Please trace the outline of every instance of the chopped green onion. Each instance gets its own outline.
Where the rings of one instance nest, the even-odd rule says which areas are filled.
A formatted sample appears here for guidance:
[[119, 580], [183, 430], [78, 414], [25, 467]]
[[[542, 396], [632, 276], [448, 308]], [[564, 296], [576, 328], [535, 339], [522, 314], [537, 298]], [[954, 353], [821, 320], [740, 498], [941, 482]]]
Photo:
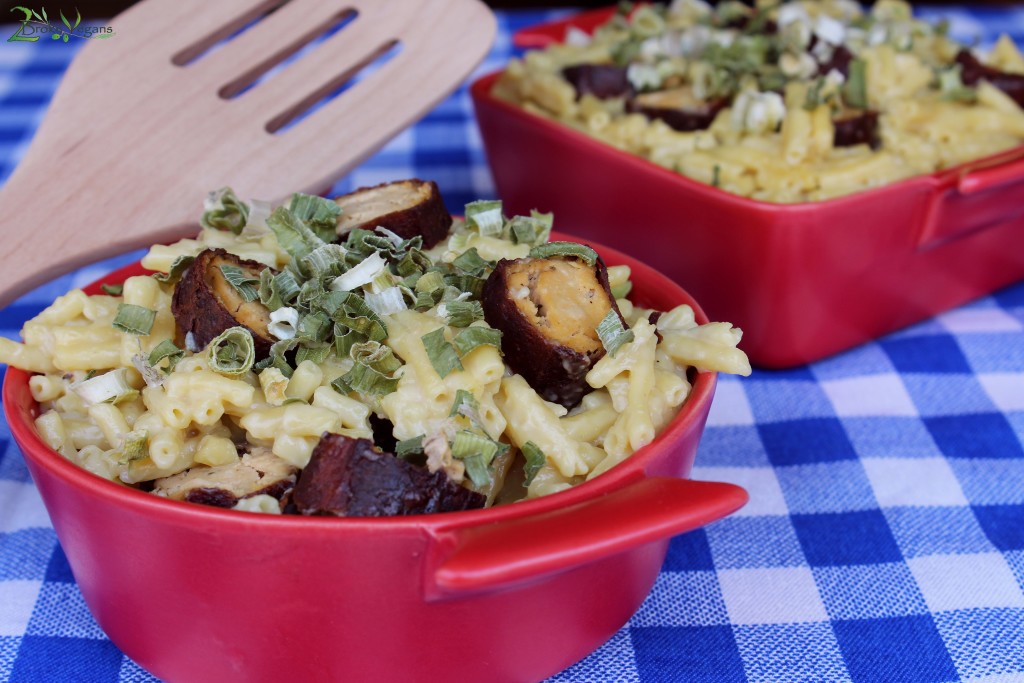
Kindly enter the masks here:
[[491, 475], [483, 455], [471, 455], [461, 458], [464, 465], [466, 473], [474, 485], [482, 487], [491, 484]]
[[847, 79], [843, 87], [844, 98], [849, 106], [861, 109], [867, 108], [868, 104], [866, 76], [867, 76], [867, 64], [863, 59], [855, 58], [849, 63]]
[[149, 363], [147, 358], [142, 353], [132, 355], [131, 360], [132, 366], [139, 372], [147, 386], [151, 387], [158, 386], [162, 386], [165, 378], [163, 373]]
[[491, 475], [488, 467], [493, 459], [499, 452], [508, 448], [507, 444], [500, 444], [485, 436], [466, 430], [460, 430], [456, 434], [451, 446], [452, 457], [462, 460], [466, 467], [466, 472], [475, 485], [482, 486], [489, 484], [491, 480]]
[[146, 430], [129, 431], [124, 435], [121, 450], [121, 454], [118, 460], [123, 464], [146, 458], [149, 454], [148, 443], [148, 434]]
[[375, 395], [386, 395], [396, 390], [399, 378], [392, 376], [403, 364], [396, 358], [389, 347], [374, 341], [353, 344], [349, 353], [354, 362], [353, 367], [346, 373], [334, 381], [331, 386], [340, 393], [346, 394], [352, 391]]
[[156, 311], [138, 305], [120, 303], [112, 323], [113, 327], [119, 331], [140, 336], [148, 335], [151, 331], [156, 317]]
[[431, 364], [442, 379], [456, 369], [463, 370], [459, 356], [454, 346], [444, 338], [444, 328], [439, 328], [422, 336], [421, 339]]
[[379, 225], [375, 227], [375, 232], [385, 237], [396, 248], [401, 248], [405, 240], [401, 236], [385, 227]]
[[825, 86], [826, 82], [825, 78], [821, 77], [816, 79], [810, 87], [806, 91], [803, 104], [803, 110], [812, 111], [818, 107], [822, 102], [822, 91]]
[[502, 214], [502, 202], [498, 200], [478, 200], [465, 205], [464, 215], [467, 227], [474, 229], [481, 235], [497, 236], [502, 234], [504, 226], [504, 218]]
[[447, 321], [450, 326], [457, 327], [467, 327], [473, 323], [484, 318], [483, 308], [481, 302], [477, 301], [459, 301], [457, 300], [442, 304]]
[[445, 287], [442, 272], [435, 270], [425, 272], [417, 281], [414, 288], [417, 293], [430, 293], [437, 289]]
[[430, 258], [418, 248], [410, 248], [402, 258], [395, 265], [396, 272], [402, 277], [406, 277], [413, 274], [418, 274], [426, 272], [433, 264]]
[[332, 346], [328, 344], [313, 346], [307, 344], [303, 344], [296, 350], [295, 359], [295, 365], [297, 366], [305, 360], [310, 360], [318, 364], [323, 363], [330, 354]]
[[320, 303], [329, 300], [334, 309], [330, 314], [333, 321], [345, 328], [354, 330], [374, 341], [382, 341], [387, 338], [387, 331], [382, 320], [367, 304], [364, 299], [352, 292], [331, 292]]
[[516, 216], [510, 220], [510, 238], [514, 244], [525, 244], [538, 245], [546, 242], [553, 226], [553, 213], [543, 214], [533, 209], [530, 217]]
[[330, 285], [331, 291], [352, 291], [373, 281], [387, 267], [387, 263], [378, 252], [374, 253], [364, 259], [357, 265], [333, 280]]
[[326, 295], [326, 290], [323, 283], [318, 279], [313, 278], [302, 282], [296, 304], [306, 308], [311, 308]]
[[101, 287], [102, 291], [108, 295], [115, 296], [121, 296], [123, 292], [123, 283], [118, 284], [102, 284]]
[[456, 301], [462, 301], [466, 300], [471, 296], [471, 292], [465, 292], [454, 286], [450, 285], [446, 285], [440, 293], [440, 302], [444, 303], [448, 303]]
[[268, 233], [269, 229], [266, 221], [273, 209], [273, 205], [267, 201], [252, 199], [249, 205], [249, 211], [244, 229], [248, 229], [249, 232], [254, 235], [258, 234], [262, 235]]
[[297, 328], [299, 321], [299, 314], [298, 310], [292, 307], [283, 307], [271, 312], [269, 317], [271, 322], [267, 326], [267, 330], [271, 335], [279, 340], [289, 340], [295, 337]]
[[367, 337], [354, 330], [335, 324], [334, 329], [334, 339], [335, 353], [339, 358], [343, 358], [349, 355], [351, 348], [354, 344], [366, 341]]
[[174, 283], [178, 281], [187, 269], [191, 266], [195, 259], [192, 254], [187, 256], [178, 256], [172, 263], [169, 272], [165, 274], [161, 273], [155, 273], [152, 277], [158, 281], [164, 283]]
[[465, 250], [470, 241], [475, 237], [477, 233], [466, 231], [456, 229], [450, 236], [448, 242], [447, 251], [454, 253], [460, 253]]
[[353, 391], [365, 394], [384, 396], [397, 390], [398, 378], [390, 378], [369, 366], [356, 363], [349, 371], [331, 383], [332, 388], [344, 395]]
[[174, 344], [169, 338], [161, 342], [152, 349], [148, 358], [148, 364], [152, 367], [157, 367], [164, 359], [168, 360], [167, 372], [173, 371], [176, 365], [185, 355], [185, 351]]
[[446, 283], [452, 287], [459, 293], [467, 292], [475, 298], [479, 298], [486, 280], [482, 277], [478, 277], [473, 275], [464, 274], [462, 275], [450, 275], [445, 278]]
[[521, 446], [521, 451], [525, 459], [524, 474], [525, 472], [524, 486], [529, 486], [538, 472], [546, 462], [546, 455], [533, 441], [528, 441]]
[[255, 351], [253, 338], [251, 332], [245, 327], [236, 326], [226, 330], [210, 342], [208, 348], [210, 368], [220, 374], [231, 377], [237, 377], [249, 371], [253, 366], [255, 359]]
[[472, 326], [464, 329], [454, 337], [453, 342], [455, 349], [458, 353], [459, 357], [464, 357], [480, 346], [485, 345], [494, 346], [500, 350], [502, 335], [501, 331], [496, 329], [485, 326]]
[[318, 344], [326, 342], [332, 330], [333, 324], [326, 314], [320, 311], [307, 314], [301, 317], [295, 329], [295, 337], [301, 341], [313, 342]]
[[278, 341], [271, 345], [270, 353], [268, 357], [258, 363], [254, 364], [253, 369], [257, 370], [261, 370], [268, 367], [273, 367], [279, 370], [285, 377], [290, 378], [294, 372], [294, 368], [289, 364], [286, 358], [286, 354], [299, 345], [296, 339], [285, 339]]
[[116, 404], [122, 401], [133, 399], [140, 393], [128, 383], [127, 375], [128, 369], [123, 367], [72, 384], [70, 388], [88, 405], [103, 403], [112, 403]]
[[588, 265], [593, 265], [597, 262], [598, 255], [591, 247], [577, 243], [561, 241], [555, 241], [536, 246], [530, 250], [529, 257], [539, 259], [557, 257], [575, 257], [581, 259]]
[[279, 207], [267, 218], [267, 225], [275, 235], [280, 246], [297, 261], [325, 244], [323, 240], [285, 207]]
[[714, 164], [712, 171], [712, 178], [711, 185], [714, 187], [720, 187], [721, 183], [721, 166], [718, 164]]
[[469, 274], [479, 276], [488, 271], [493, 266], [489, 262], [482, 258], [477, 251], [476, 247], [472, 247], [458, 256], [452, 261], [452, 265], [461, 271]]
[[317, 196], [300, 193], [295, 193], [290, 201], [289, 209], [294, 216], [305, 223], [318, 237], [326, 242], [333, 241], [337, 236], [337, 223], [342, 211], [341, 207], [332, 200]]
[[219, 268], [225, 279], [246, 302], [251, 302], [256, 300], [259, 295], [257, 287], [253, 285], [259, 285], [260, 279], [249, 277], [244, 270], [236, 266], [221, 264]]
[[336, 276], [342, 273], [346, 265], [345, 258], [347, 253], [344, 247], [339, 244], [329, 243], [315, 249], [301, 259], [303, 271], [309, 273], [311, 277], [317, 279], [330, 276]]
[[370, 341], [353, 346], [350, 352], [351, 358], [358, 364], [366, 365], [384, 374], [391, 374], [400, 368], [402, 364], [394, 354], [391, 348], [376, 341]]
[[938, 86], [944, 99], [951, 101], [971, 103], [977, 99], [977, 95], [975, 91], [964, 84], [962, 80], [962, 65], [956, 64], [947, 69], [943, 69], [937, 72], [938, 80]]
[[631, 291], [633, 286], [629, 279], [611, 288], [611, 292], [614, 299], [621, 299], [627, 297]]
[[463, 389], [458, 389], [452, 406], [449, 413], [449, 418], [460, 415], [468, 418], [472, 422], [479, 422], [478, 418], [479, 404], [474, 396], [470, 391]]
[[414, 304], [414, 308], [419, 311], [425, 311], [431, 308], [439, 302], [443, 293], [443, 289], [438, 289], [431, 292], [421, 292], [417, 294]]
[[423, 453], [423, 442], [426, 435], [420, 435], [408, 439], [397, 441], [395, 449], [395, 456], [404, 459], [411, 455]]
[[238, 199], [231, 188], [227, 187], [210, 193], [204, 202], [204, 212], [199, 220], [203, 227], [223, 231], [229, 231], [236, 235], [240, 234], [247, 221], [249, 213], [249, 208], [247, 204]]
[[632, 341], [634, 337], [633, 331], [625, 327], [617, 312], [612, 308], [597, 327], [596, 331], [607, 353], [612, 356], [625, 344]]
[[666, 28], [665, 20], [657, 6], [643, 5], [636, 8], [629, 19], [633, 35], [642, 38], [648, 38], [660, 35], [665, 32]]
[[269, 268], [261, 270], [259, 288], [258, 292], [261, 303], [271, 310], [275, 310], [291, 303], [298, 295], [300, 291], [300, 286], [292, 273], [288, 270], [283, 270], [275, 275]]
[[381, 316], [408, 309], [401, 288], [397, 286], [391, 286], [378, 293], [372, 292], [366, 292], [364, 298], [368, 306], [376, 313]]

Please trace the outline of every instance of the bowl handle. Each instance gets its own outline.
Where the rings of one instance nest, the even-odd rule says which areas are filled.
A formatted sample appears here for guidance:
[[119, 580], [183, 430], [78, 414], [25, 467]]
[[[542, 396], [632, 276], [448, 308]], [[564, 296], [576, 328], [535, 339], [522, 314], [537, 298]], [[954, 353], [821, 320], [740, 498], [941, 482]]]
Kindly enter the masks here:
[[650, 477], [636, 480], [611, 493], [567, 507], [510, 521], [451, 530], [447, 539], [438, 538], [440, 552], [445, 554], [427, 582], [426, 597], [436, 599], [499, 588], [547, 574], [566, 570], [600, 558], [697, 528], [739, 509], [749, 500], [746, 491], [732, 484], [688, 480], [669, 477]]

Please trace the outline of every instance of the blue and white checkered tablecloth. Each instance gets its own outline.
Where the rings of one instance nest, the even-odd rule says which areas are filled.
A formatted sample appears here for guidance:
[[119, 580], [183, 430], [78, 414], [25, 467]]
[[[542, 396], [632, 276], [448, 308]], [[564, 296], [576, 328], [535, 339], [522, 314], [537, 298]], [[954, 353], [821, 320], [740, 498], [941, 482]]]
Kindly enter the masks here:
[[[736, 482], [751, 492], [751, 503], [734, 516], [675, 539], [653, 592], [625, 628], [590, 656], [552, 681], [781, 682], [797, 681], [916, 682], [1024, 682], [1024, 286], [1023, 282], [921, 324], [830, 359], [790, 371], [757, 371], [749, 378], [722, 377], [698, 458], [694, 478]], [[0, 425], [0, 683], [155, 681], [109, 642], [88, 613], [20, 454], [5, 425]], [[495, 194], [465, 91], [460, 91], [336, 186], [337, 191], [409, 176], [437, 179], [454, 211], [470, 200]], [[43, 40], [38, 43], [0, 43], [0, 178], [6, 177], [24, 152], [75, 47]], [[1003, 30], [1024, 44], [1024, 8], [946, 10], [957, 37], [989, 43]], [[129, 255], [64, 276], [0, 311], [0, 333], [16, 338], [22, 323], [57, 295], [137, 256]], [[499, 67], [511, 55], [510, 32], [548, 17], [537, 11], [500, 14], [499, 41], [478, 74]]]

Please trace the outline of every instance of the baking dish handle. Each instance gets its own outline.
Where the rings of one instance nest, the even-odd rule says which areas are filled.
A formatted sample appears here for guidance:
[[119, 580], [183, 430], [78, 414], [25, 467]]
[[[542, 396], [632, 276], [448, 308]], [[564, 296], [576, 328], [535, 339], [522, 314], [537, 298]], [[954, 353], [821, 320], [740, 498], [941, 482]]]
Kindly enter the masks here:
[[548, 574], [569, 569], [591, 561], [703, 526], [742, 507], [748, 499], [746, 491], [732, 484], [688, 480], [669, 477], [652, 477], [639, 479], [611, 493], [567, 507], [515, 520], [454, 530], [446, 545], [452, 549], [427, 579], [427, 597], [437, 599], [503, 587]]

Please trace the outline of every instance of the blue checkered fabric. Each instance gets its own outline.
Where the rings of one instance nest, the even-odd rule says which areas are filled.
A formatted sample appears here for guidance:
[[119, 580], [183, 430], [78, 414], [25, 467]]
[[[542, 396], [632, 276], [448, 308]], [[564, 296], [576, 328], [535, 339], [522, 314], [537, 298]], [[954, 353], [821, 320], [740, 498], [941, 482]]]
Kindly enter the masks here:
[[[652, 593], [625, 627], [593, 654], [550, 680], [561, 682], [750, 682], [831, 681], [879, 682], [1024, 682], [1024, 289], [1021, 283], [878, 341], [806, 367], [785, 371], [756, 371], [748, 378], [722, 377], [693, 477], [739, 483], [751, 493], [751, 503], [731, 517], [675, 539]], [[86, 608], [20, 454], [5, 424], [0, 426], [0, 683], [154, 681], [105, 638]], [[494, 191], [466, 93], [461, 90], [337, 185], [336, 191], [410, 176], [437, 179], [454, 211], [471, 199], [493, 196]], [[6, 178], [24, 151], [76, 46], [44, 43], [0, 43], [0, 178]], [[1024, 44], [1024, 9], [945, 8], [956, 37], [990, 44], [1001, 30]], [[0, 334], [16, 338], [21, 325], [55, 296], [139, 255], [131, 254], [62, 277], [0, 311]], [[500, 32], [494, 50], [478, 74], [499, 67], [511, 54], [510, 32], [550, 17], [548, 12], [500, 13]], [[920, 8], [919, 13], [938, 17], [938, 9]]]

